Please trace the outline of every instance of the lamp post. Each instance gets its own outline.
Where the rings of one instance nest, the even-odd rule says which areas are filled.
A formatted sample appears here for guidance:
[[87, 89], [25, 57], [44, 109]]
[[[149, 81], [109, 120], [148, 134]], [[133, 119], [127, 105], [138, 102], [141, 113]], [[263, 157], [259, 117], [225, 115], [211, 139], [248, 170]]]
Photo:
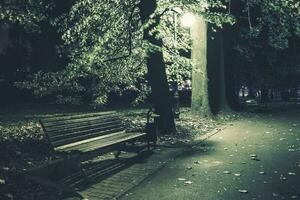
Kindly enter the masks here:
[[[173, 91], [173, 95], [172, 93], [173, 99], [173, 103], [172, 101], [173, 107], [173, 111], [174, 117], [175, 119], [179, 119], [180, 113], [180, 99], [178, 89], [178, 85], [177, 81], [174, 81], [173, 85], [172, 83]], [[183, 11], [179, 8], [176, 8], [172, 11], [174, 11], [173, 15], [174, 27], [174, 41], [173, 43], [175, 49], [177, 46], [177, 14], [181, 14], [182, 12]], [[194, 24], [194, 19], [192, 14], [186, 13], [181, 18], [181, 23], [183, 27], [192, 26], [193, 22]]]
[[[195, 24], [196, 20], [195, 16], [191, 13], [186, 13], [182, 14], [183, 11], [179, 8], [174, 8], [173, 11], [174, 32], [173, 40], [174, 40], [173, 44], [175, 49], [177, 46], [177, 14], [179, 14], [181, 15], [180, 20], [181, 26], [185, 28], [193, 28], [191, 27]], [[179, 119], [180, 113], [180, 103], [179, 98], [178, 85], [177, 81], [174, 81], [172, 85], [173, 90], [172, 92], [173, 100], [172, 105], [173, 103], [173, 111], [174, 117], [175, 119]]]

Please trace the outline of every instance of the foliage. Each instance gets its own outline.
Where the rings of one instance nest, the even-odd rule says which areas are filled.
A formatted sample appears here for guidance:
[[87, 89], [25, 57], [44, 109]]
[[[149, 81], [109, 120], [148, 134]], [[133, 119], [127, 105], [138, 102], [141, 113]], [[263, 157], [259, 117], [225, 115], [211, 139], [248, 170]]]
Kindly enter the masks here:
[[14, 123], [8, 123], [4, 124], [4, 123], [0, 125], [0, 131], [1, 135], [0, 138], [0, 142], [3, 146], [3, 144], [8, 142], [17, 141], [20, 143], [25, 142], [29, 140], [42, 140], [43, 138], [40, 125], [36, 122], [30, 121], [20, 121], [22, 122]]
[[50, 1], [46, 0], [25, 0], [27, 1], [21, 0], [3, 0], [0, 4], [0, 21], [8, 23], [9, 22], [23, 26], [26, 30], [31, 32], [40, 31], [40, 27], [39, 24], [41, 22], [49, 19], [49, 11], [53, 9], [55, 3], [51, 0]]
[[237, 25], [239, 27], [238, 36], [235, 42], [236, 57], [235, 61], [236, 67], [236, 73], [239, 74], [239, 81], [243, 84], [256, 88], [267, 87], [269, 88], [294, 87], [295, 82], [292, 74], [299, 69], [299, 57], [296, 52], [300, 50], [298, 46], [300, 36], [299, 32], [300, 28], [300, 5], [298, 1], [292, 0], [281, 0], [277, 1], [265, 0], [242, 0], [242, 12], [237, 14], [235, 17], [239, 19]]
[[[30, 80], [17, 83], [19, 87], [33, 90], [37, 96], [56, 95], [58, 103], [73, 103], [77, 104], [85, 102], [97, 105], [106, 104], [109, 93], [117, 91], [121, 93], [128, 88], [133, 88], [141, 94], [145, 94], [146, 74], [145, 59], [148, 51], [155, 47], [143, 41], [143, 30], [153, 22], [152, 20], [145, 24], [141, 24], [138, 7], [139, 0], [121, 1], [76, 0], [61, 14], [54, 17], [53, 13], [57, 13], [58, 1], [41, 1], [36, 2], [28, 1], [20, 3], [16, 1], [6, 1], [0, 5], [5, 15], [1, 15], [3, 19], [37, 30], [43, 21], [51, 22], [51, 26], [55, 26], [65, 44], [58, 49], [61, 56], [69, 59], [69, 64], [58, 72], [37, 72]], [[173, 22], [173, 10], [179, 7], [183, 13], [187, 11], [204, 15], [208, 21], [220, 27], [224, 23], [233, 23], [233, 18], [226, 12], [226, 7], [222, 1], [216, 0], [212, 1], [188, 0], [164, 1], [158, 0], [158, 8], [153, 18], [160, 17], [160, 24], [154, 32], [158, 32], [157, 36], [163, 38], [164, 42], [163, 50], [166, 63], [170, 65], [167, 69], [169, 81], [180, 81], [189, 76], [191, 67], [189, 58], [182, 56], [185, 52], [189, 52], [190, 42], [188, 30], [181, 29], [179, 21]], [[176, 34], [176, 41], [170, 42], [174, 34]], [[182, 13], [176, 13], [178, 20]], [[173, 30], [175, 25], [177, 29]]]

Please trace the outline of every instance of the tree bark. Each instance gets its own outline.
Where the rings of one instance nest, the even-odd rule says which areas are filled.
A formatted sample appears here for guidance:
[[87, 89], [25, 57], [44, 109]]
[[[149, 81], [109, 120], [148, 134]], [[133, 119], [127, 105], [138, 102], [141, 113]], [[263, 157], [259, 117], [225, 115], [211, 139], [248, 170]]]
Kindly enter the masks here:
[[225, 72], [226, 92], [227, 100], [228, 104], [232, 110], [237, 110], [238, 112], [242, 108], [238, 100], [238, 86], [236, 78], [239, 78], [234, 76], [236, 70], [234, 68], [234, 61], [233, 63], [234, 57], [234, 51], [233, 49], [235, 41], [234, 40], [237, 36], [237, 31], [234, 29], [237, 27], [227, 25], [223, 27], [224, 39], [224, 64]]
[[265, 103], [269, 102], [268, 89], [264, 84], [261, 89], [261, 103]]
[[226, 112], [231, 111], [231, 110], [228, 104], [226, 92], [226, 84], [225, 67], [225, 61], [224, 50], [225, 52], [224, 45], [224, 37], [223, 32], [224, 31], [220, 32], [220, 61], [219, 68], [220, 66], [219, 79], [220, 79], [219, 84], [219, 93], [220, 91], [219, 98], [219, 107], [220, 111]]
[[209, 102], [208, 89], [207, 65], [207, 25], [202, 16], [197, 16], [195, 24], [191, 27], [192, 49], [192, 66], [193, 64], [192, 73], [192, 101], [191, 105], [192, 111], [203, 116], [208, 117], [212, 115]]
[[[174, 119], [172, 108], [172, 98], [169, 89], [166, 72], [164, 59], [163, 54], [159, 49], [152, 49], [148, 51], [148, 56], [146, 60], [147, 64], [148, 74], [148, 80], [151, 87], [152, 94], [152, 98], [154, 106], [156, 113], [160, 115], [158, 127], [160, 132], [163, 134], [168, 134], [176, 132], [175, 124]], [[150, 20], [150, 16], [154, 13], [157, 7], [156, 0], [141, 0], [139, 5], [141, 20], [143, 24], [147, 23]], [[158, 47], [162, 47], [163, 44], [162, 39], [156, 38], [156, 33], [149, 34], [160, 22], [160, 15], [153, 18], [154, 22], [144, 30], [144, 40], [146, 40], [150, 43]]]

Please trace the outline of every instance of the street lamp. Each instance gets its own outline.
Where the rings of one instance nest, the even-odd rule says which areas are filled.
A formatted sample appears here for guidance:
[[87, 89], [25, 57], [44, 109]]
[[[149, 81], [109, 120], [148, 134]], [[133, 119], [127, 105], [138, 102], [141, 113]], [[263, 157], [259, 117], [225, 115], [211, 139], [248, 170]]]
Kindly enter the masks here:
[[181, 18], [181, 25], [185, 28], [190, 28], [195, 24], [196, 20], [195, 16], [191, 13], [186, 13], [182, 15]]
[[[178, 119], [180, 114], [180, 106], [178, 89], [178, 85], [177, 81], [175, 81], [173, 87], [174, 88], [172, 96], [173, 96], [173, 112], [175, 119]], [[184, 13], [180, 18], [180, 20], [182, 27], [186, 28], [190, 28], [194, 25], [196, 20], [195, 16], [191, 13]], [[182, 12], [183, 11], [179, 8], [176, 8], [172, 11], [174, 11], [173, 15], [174, 27], [174, 48], [176, 48], [177, 36], [177, 14], [181, 14]]]

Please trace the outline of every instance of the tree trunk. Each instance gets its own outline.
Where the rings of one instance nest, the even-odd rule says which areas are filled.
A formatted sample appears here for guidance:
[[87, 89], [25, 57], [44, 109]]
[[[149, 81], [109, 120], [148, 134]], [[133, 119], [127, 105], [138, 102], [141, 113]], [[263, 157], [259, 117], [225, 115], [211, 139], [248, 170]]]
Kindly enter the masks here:
[[237, 32], [234, 29], [236, 28], [233, 26], [225, 25], [223, 29], [224, 37], [224, 61], [226, 88], [226, 93], [228, 104], [232, 110], [241, 110], [241, 106], [238, 101], [238, 94], [239, 88], [236, 82], [237, 82], [236, 78], [238, 78], [234, 76], [235, 72], [234, 65], [233, 59], [234, 61], [234, 52], [233, 48], [234, 44], [234, 40], [237, 36]]
[[255, 98], [255, 94], [254, 89], [252, 85], [248, 84], [249, 91], [248, 96], [248, 98], [252, 99]]
[[191, 27], [192, 49], [192, 62], [193, 66], [192, 73], [192, 101], [191, 106], [193, 112], [198, 113], [204, 116], [211, 116], [211, 111], [209, 103], [208, 88], [207, 65], [207, 25], [202, 16], [197, 16], [195, 24]]
[[[172, 109], [172, 98], [170, 94], [169, 89], [166, 72], [165, 65], [162, 52], [157, 49], [152, 49], [148, 51], [147, 63], [148, 75], [148, 80], [151, 87], [152, 93], [152, 98], [155, 110], [160, 116], [159, 119], [159, 129], [162, 134], [168, 134], [176, 132], [175, 124]], [[141, 20], [143, 24], [147, 23], [151, 15], [155, 12], [157, 5], [156, 0], [141, 0], [139, 5]], [[144, 39], [150, 43], [159, 47], [162, 47], [163, 44], [162, 39], [156, 38], [156, 33], [152, 33], [152, 35], [149, 33], [158, 25], [160, 20], [160, 16], [153, 18], [154, 22], [144, 30]]]
[[224, 50], [225, 52], [224, 45], [224, 36], [222, 31], [220, 34], [220, 61], [219, 68], [220, 66], [219, 79], [220, 79], [219, 84], [219, 93], [220, 91], [219, 98], [219, 107], [220, 111], [226, 112], [231, 110], [228, 104], [226, 93], [226, 84], [225, 67], [225, 61]]
[[268, 90], [266, 86], [264, 84], [261, 89], [261, 103], [265, 103], [269, 102]]

